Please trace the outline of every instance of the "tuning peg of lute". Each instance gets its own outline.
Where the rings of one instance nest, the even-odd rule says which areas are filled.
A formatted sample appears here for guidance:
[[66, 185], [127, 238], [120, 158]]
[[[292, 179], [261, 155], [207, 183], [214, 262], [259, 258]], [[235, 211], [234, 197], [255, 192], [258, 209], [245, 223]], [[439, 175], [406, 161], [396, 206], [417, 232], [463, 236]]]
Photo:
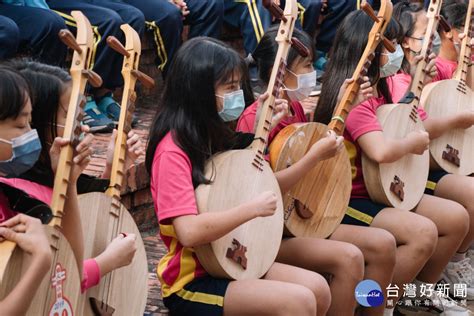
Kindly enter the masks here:
[[59, 31], [59, 34], [58, 34], [62, 42], [71, 49], [72, 49], [80, 54], [82, 53], [82, 49], [81, 48], [77, 42], [74, 36], [70, 31], [66, 29], [63, 29]]
[[101, 77], [95, 72], [91, 70], [83, 70], [82, 73], [86, 76], [88, 81], [90, 85], [96, 88], [101, 87], [103, 82]]
[[129, 56], [130, 58], [130, 54], [122, 44], [117, 38], [113, 36], [109, 36], [107, 39], [107, 43], [109, 47], [110, 47], [118, 53], [128, 58]]
[[310, 55], [310, 51], [309, 48], [304, 45], [301, 41], [294, 37], [291, 40], [291, 44], [292, 48], [296, 50], [300, 56], [305, 57], [309, 56]]
[[450, 32], [451, 30], [451, 26], [449, 22], [443, 17], [445, 16], [439, 15], [439, 24], [442, 28], [444, 32]]
[[284, 12], [278, 5], [273, 2], [273, 0], [263, 0], [263, 5], [272, 15], [274, 17], [279, 20], [282, 20], [283, 22], [287, 22], [287, 18], [284, 16]]
[[372, 7], [371, 7], [369, 3], [365, 2], [361, 5], [361, 9], [375, 22], [378, 23], [379, 21], [378, 17], [376, 16], [375, 12]]
[[387, 38], [383, 37], [382, 42], [384, 46], [388, 51], [392, 53], [396, 50], [394, 45], [393, 45], [392, 41], [388, 40]]
[[147, 88], [150, 89], [154, 87], [155, 85], [155, 83], [154, 79], [142, 72], [138, 70], [132, 70], [132, 74]]

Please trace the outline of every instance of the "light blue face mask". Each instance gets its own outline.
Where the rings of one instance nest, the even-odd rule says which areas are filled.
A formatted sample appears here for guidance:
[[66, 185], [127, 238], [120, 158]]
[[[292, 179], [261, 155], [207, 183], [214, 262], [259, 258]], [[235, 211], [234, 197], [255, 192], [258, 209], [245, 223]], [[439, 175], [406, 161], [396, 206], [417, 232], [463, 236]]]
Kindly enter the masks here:
[[399, 44], [398, 46], [397, 44], [395, 52], [391, 53], [382, 53], [382, 55], [384, 55], [388, 57], [388, 62], [380, 68], [380, 77], [383, 78], [389, 77], [396, 74], [400, 69], [401, 68], [404, 57], [404, 53], [402, 48]]
[[435, 36], [432, 43], [432, 49], [434, 53], [438, 55], [441, 47], [441, 38], [438, 32], [434, 32]]
[[226, 122], [232, 121], [238, 119], [242, 113], [245, 107], [245, 103], [243, 91], [242, 89], [229, 93], [226, 93], [224, 96], [216, 95], [218, 97], [223, 98], [223, 110], [218, 113], [222, 119]]
[[32, 168], [38, 159], [42, 149], [40, 140], [36, 130], [32, 128], [32, 130], [18, 137], [14, 138], [10, 141], [6, 140], [0, 138], [0, 141], [11, 145], [12, 149], [12, 156], [9, 160], [0, 161], [0, 173], [6, 176], [18, 176]]

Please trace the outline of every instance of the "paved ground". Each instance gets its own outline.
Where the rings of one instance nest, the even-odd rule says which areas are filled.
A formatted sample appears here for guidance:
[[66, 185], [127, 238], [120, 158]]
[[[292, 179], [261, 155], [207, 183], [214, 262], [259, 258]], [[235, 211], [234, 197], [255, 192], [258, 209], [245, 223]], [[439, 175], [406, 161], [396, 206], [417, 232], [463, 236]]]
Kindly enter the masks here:
[[158, 316], [167, 315], [167, 309], [165, 308], [161, 299], [160, 290], [160, 284], [157, 278], [156, 271], [156, 267], [158, 262], [165, 253], [165, 249], [162, 242], [157, 235], [157, 231], [150, 231], [142, 234], [144, 240], [145, 246], [147, 253], [149, 272], [149, 288], [146, 311], [145, 310], [145, 315], [150, 316]]

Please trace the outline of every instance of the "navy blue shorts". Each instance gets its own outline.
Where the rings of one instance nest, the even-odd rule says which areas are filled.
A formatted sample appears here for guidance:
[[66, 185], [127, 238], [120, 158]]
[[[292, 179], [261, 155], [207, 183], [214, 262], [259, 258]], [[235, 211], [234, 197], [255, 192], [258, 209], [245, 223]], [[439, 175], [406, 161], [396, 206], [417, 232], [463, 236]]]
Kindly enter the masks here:
[[425, 190], [425, 194], [432, 195], [434, 195], [435, 190], [438, 183], [443, 177], [450, 174], [442, 170], [435, 170], [429, 172], [428, 178]]
[[210, 276], [206, 276], [197, 278], [187, 284], [179, 291], [167, 297], [163, 298], [164, 305], [169, 309], [171, 315], [180, 315], [199, 316], [203, 315], [210, 316], [219, 316], [223, 315], [223, 309], [224, 297], [228, 286], [231, 280], [214, 278]]
[[342, 221], [342, 224], [362, 226], [371, 226], [373, 220], [378, 213], [388, 206], [382, 204], [376, 203], [369, 199], [358, 198], [354, 198], [350, 200], [349, 205], [345, 215]]

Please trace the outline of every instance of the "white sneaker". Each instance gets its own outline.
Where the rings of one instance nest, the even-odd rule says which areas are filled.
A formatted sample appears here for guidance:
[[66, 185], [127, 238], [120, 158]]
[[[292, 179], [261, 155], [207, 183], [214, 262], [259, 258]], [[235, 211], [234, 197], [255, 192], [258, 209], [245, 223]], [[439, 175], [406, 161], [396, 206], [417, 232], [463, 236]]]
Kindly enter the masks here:
[[[469, 258], [470, 260], [470, 264], [474, 271], [474, 265], [473, 267], [474, 261], [474, 250], [469, 249], [466, 254], [466, 258]], [[474, 275], [472, 276], [473, 278], [474, 280]]]
[[454, 300], [447, 296], [442, 296], [439, 292], [435, 291], [433, 295], [432, 301], [436, 304], [437, 299], [442, 304], [444, 311], [439, 315], [446, 316], [465, 316], [472, 315], [472, 314], [468, 309], [461, 306]]
[[439, 283], [449, 284], [450, 294], [455, 296], [455, 284], [466, 284], [466, 300], [474, 300], [474, 280], [473, 278], [474, 274], [474, 270], [469, 262], [471, 261], [468, 257], [458, 262], [449, 262], [441, 276], [441, 279]]

